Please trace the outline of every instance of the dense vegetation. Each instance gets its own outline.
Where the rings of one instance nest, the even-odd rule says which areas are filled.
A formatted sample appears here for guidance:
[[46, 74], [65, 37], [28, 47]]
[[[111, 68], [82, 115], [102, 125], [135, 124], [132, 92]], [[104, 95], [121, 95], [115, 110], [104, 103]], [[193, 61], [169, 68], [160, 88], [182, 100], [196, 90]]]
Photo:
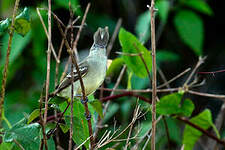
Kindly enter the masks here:
[[[151, 20], [149, 8], [151, 1], [123, 0], [91, 1], [90, 9], [87, 1], [71, 0], [69, 6], [69, 0], [52, 0], [51, 5], [52, 14], [51, 25], [51, 38], [52, 47], [47, 37], [42, 22], [48, 29], [48, 14], [49, 6], [47, 0], [37, 1], [1, 0], [0, 5], [0, 78], [1, 87], [0, 108], [1, 112], [0, 125], [0, 149], [5, 150], [23, 149], [27, 150], [42, 149], [70, 149], [72, 145], [75, 148], [79, 146], [83, 149], [89, 149], [91, 145], [97, 149], [150, 149], [152, 136], [156, 139], [156, 150], [167, 150], [182, 149], [186, 150], [199, 149], [224, 149], [225, 145], [224, 136], [225, 100], [224, 89], [224, 34], [224, 27], [221, 20], [223, 12], [224, 2], [214, 2], [210, 0], [156, 0], [155, 4], [156, 48], [157, 77], [156, 128], [156, 135], [152, 134], [152, 78], [154, 70], [152, 59]], [[49, 93], [53, 92], [55, 88], [65, 75], [71, 68], [70, 54], [68, 45], [78, 51], [80, 60], [86, 57], [93, 42], [93, 34], [98, 28], [109, 26], [110, 39], [107, 49], [109, 61], [106, 79], [102, 86], [94, 94], [89, 96], [87, 106], [83, 105], [79, 99], [74, 99], [72, 109], [70, 108], [71, 100], [57, 97], [48, 102], [48, 112], [43, 100], [49, 85]], [[47, 66], [50, 65], [49, 83], [48, 84]], [[87, 120], [87, 107], [92, 119]], [[67, 46], [62, 34], [66, 34], [68, 44]], [[51, 50], [51, 59], [46, 58]], [[48, 113], [46, 117], [40, 117], [46, 112]], [[52, 51], [53, 47], [56, 54]], [[18, 9], [16, 5], [18, 1]]]

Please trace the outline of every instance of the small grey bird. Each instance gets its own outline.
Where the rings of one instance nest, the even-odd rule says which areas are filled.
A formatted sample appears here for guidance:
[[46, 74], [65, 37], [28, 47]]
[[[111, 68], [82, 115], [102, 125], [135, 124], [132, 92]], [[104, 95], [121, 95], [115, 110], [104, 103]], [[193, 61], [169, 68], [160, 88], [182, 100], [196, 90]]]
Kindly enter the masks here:
[[[81, 74], [85, 89], [85, 92], [86, 96], [87, 96], [95, 92], [98, 87], [102, 84], [105, 78], [106, 74], [107, 67], [107, 63], [106, 48], [108, 41], [109, 38], [108, 27], [103, 28], [98, 28], [93, 37], [94, 38], [94, 42], [90, 50], [89, 54], [83, 61], [79, 63], [79, 69]], [[71, 97], [71, 86], [72, 80], [71, 73], [70, 72], [56, 88], [54, 95], [56, 95], [67, 98]], [[82, 90], [81, 88], [79, 79], [76, 68], [74, 68], [73, 72], [73, 76], [74, 82], [73, 80], [74, 97], [78, 97], [82, 96]]]

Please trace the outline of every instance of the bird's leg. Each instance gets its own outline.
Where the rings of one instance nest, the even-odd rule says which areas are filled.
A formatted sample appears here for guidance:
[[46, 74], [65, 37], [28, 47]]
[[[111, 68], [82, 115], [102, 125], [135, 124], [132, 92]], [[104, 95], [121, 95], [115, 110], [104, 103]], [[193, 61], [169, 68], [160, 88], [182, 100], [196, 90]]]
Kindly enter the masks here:
[[81, 103], [84, 104], [88, 102], [88, 98], [86, 96], [84, 100], [82, 96], [81, 98]]
[[85, 113], [86, 120], [90, 120], [91, 118], [91, 114], [89, 113], [90, 114]]

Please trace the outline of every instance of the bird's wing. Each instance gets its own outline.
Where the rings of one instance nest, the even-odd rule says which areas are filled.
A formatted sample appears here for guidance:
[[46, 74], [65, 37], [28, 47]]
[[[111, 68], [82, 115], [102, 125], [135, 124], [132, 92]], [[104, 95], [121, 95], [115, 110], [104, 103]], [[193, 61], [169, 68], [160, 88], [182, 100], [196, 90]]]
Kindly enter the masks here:
[[[72, 81], [72, 72], [70, 72], [63, 80], [57, 87], [56, 85], [56, 94], [60, 92], [71, 85]], [[88, 70], [88, 65], [84, 62], [86, 61], [82, 62], [79, 65], [79, 70], [82, 78], [87, 74]], [[78, 73], [76, 69], [74, 69], [73, 72], [73, 82], [77, 82], [75, 81], [79, 80], [79, 78]]]

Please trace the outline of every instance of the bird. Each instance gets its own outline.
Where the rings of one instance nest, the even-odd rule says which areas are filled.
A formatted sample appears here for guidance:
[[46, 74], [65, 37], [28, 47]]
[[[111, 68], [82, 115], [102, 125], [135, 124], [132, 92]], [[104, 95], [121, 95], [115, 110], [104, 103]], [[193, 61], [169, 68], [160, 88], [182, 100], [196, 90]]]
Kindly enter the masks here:
[[[94, 41], [92, 47], [90, 48], [89, 55], [82, 61], [78, 64], [80, 73], [83, 81], [85, 91], [85, 95], [86, 97], [94, 93], [97, 89], [103, 82], [105, 78], [107, 69], [107, 59], [106, 48], [108, 43], [109, 37], [108, 27], [106, 26], [105, 28], [101, 28], [99, 27], [97, 31], [94, 34], [93, 39]], [[70, 98], [71, 96], [71, 84], [73, 83], [73, 95], [76, 97], [82, 97], [82, 91], [77, 70], [74, 67], [73, 72], [68, 73], [66, 76], [56, 88], [53, 95], [55, 96], [56, 95], [60, 97], [66, 98]], [[73, 82], [72, 81], [73, 78]]]

